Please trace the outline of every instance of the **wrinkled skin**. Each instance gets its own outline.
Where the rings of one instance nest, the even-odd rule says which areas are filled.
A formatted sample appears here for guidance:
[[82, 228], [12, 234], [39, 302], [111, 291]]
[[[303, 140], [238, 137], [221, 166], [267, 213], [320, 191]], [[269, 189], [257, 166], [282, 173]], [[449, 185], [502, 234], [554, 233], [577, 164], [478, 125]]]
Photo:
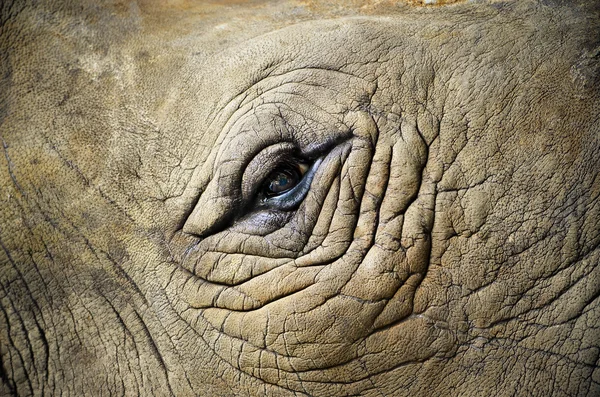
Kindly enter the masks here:
[[[79, 3], [3, 3], [1, 28], [0, 155], [0, 351], [2, 359], [0, 395], [122, 395], [283, 396], [492, 395], [579, 396], [600, 394], [600, 37], [598, 4], [520, 1], [421, 7], [383, 3], [340, 7], [290, 2], [227, 4]], [[294, 196], [265, 194], [274, 174], [287, 165], [296, 168]]]

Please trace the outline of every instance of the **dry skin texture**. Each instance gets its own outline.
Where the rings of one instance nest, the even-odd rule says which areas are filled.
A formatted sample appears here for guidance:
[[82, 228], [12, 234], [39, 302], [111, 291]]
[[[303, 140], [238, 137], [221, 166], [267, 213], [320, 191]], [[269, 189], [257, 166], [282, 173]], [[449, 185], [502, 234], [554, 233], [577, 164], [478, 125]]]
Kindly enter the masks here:
[[478, 1], [436, 6], [420, 1], [317, 2], [313, 1], [113, 2], [2, 1], [0, 39], [0, 395], [359, 396], [600, 396], [600, 7], [598, 1]]

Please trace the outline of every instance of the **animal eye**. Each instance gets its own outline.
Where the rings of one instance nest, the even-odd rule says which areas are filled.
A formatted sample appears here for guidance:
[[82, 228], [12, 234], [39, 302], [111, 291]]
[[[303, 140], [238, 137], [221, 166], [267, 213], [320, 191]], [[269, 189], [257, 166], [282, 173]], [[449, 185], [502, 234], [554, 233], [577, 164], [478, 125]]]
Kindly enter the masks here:
[[259, 195], [257, 206], [270, 208], [276, 210], [292, 210], [298, 207], [308, 192], [314, 176], [322, 160], [320, 158], [311, 163], [295, 158], [281, 162], [264, 180]]
[[303, 177], [309, 169], [309, 165], [299, 162], [286, 162], [269, 174], [265, 180], [263, 191], [264, 196], [268, 198], [278, 196], [290, 191], [299, 184]]

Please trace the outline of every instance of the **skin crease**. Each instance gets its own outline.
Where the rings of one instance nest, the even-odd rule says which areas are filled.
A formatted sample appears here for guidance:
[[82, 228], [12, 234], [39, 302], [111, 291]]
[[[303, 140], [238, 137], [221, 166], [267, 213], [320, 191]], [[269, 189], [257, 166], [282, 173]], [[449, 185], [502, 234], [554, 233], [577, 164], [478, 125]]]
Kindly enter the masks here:
[[[600, 394], [600, 100], [600, 8], [598, 2], [525, 1], [472, 2], [431, 7], [391, 2], [356, 2], [343, 6], [294, 1], [186, 2], [2, 2], [0, 33], [0, 333], [0, 395], [401, 396], [592, 396]], [[265, 180], [287, 158], [315, 164], [308, 191], [284, 209], [258, 201]]]

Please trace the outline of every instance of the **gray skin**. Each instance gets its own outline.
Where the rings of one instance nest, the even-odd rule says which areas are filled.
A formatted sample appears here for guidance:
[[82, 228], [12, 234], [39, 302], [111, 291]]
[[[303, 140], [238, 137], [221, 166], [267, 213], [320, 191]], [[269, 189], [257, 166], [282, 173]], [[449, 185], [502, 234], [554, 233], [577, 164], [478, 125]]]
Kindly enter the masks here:
[[[290, 1], [240, 4], [187, 3], [7, 2], [2, 3], [0, 38], [0, 288], [0, 395], [401, 396], [600, 396], [600, 7], [598, 2], [527, 2], [480, 2], [431, 7], [382, 3], [340, 7]], [[276, 179], [292, 190], [282, 193], [273, 188]]]

